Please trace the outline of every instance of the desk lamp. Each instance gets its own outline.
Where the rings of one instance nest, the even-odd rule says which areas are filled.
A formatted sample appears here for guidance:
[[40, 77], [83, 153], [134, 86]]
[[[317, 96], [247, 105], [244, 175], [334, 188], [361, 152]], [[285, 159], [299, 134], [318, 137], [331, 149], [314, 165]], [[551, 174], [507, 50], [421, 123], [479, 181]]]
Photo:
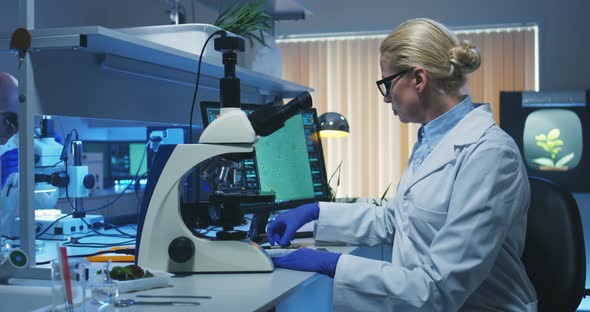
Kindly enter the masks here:
[[323, 114], [319, 117], [320, 129], [320, 136], [323, 138], [338, 138], [347, 137], [349, 134], [349, 126], [348, 122], [344, 116], [338, 113], [334, 112], [328, 112]]

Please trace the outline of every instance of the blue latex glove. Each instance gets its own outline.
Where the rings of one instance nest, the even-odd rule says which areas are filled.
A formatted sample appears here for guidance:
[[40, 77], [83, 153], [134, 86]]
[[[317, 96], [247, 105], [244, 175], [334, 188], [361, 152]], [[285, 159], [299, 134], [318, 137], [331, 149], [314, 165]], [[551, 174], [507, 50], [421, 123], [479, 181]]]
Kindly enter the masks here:
[[319, 219], [319, 207], [317, 202], [314, 203], [302, 205], [279, 215], [267, 226], [267, 239], [271, 245], [278, 244], [282, 246], [286, 246], [289, 245], [292, 238], [297, 230], [307, 223]]
[[63, 145], [64, 143], [61, 137], [62, 136], [57, 135], [59, 134], [54, 134], [54, 138], [57, 143], [59, 143]]
[[337, 253], [321, 251], [305, 248], [299, 248], [299, 249], [287, 255], [279, 257], [272, 258], [275, 267], [302, 271], [317, 272], [334, 278], [338, 261], [341, 255], [340, 253]]
[[1, 173], [0, 186], [4, 185], [9, 175], [18, 171], [18, 149], [16, 148], [6, 152], [0, 156], [0, 163]]

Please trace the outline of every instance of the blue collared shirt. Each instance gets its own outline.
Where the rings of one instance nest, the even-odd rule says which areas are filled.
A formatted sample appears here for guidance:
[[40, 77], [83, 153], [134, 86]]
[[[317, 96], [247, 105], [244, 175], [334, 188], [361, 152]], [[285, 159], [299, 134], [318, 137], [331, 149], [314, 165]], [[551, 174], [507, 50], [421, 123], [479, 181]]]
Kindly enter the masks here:
[[474, 109], [473, 103], [468, 95], [466, 98], [450, 110], [420, 128], [418, 132], [418, 138], [411, 162], [412, 170], [415, 171], [422, 163], [436, 146], [455, 125], [469, 113]]

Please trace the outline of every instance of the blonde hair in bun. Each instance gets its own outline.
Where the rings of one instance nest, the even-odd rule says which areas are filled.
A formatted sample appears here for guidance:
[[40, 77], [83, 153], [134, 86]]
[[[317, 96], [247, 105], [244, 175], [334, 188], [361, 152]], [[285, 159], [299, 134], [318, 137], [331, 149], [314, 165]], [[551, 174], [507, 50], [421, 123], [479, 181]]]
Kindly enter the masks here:
[[481, 63], [481, 59], [479, 51], [476, 48], [470, 41], [464, 39], [461, 44], [455, 47], [450, 50], [450, 61], [454, 68], [462, 73], [468, 74], [478, 69]]
[[476, 70], [481, 64], [480, 53], [472, 43], [468, 41], [459, 42], [454, 34], [443, 25], [435, 21], [424, 18], [419, 18], [406, 21], [396, 28], [382, 43], [380, 47], [381, 60], [389, 64], [390, 68], [400, 70], [410, 69], [417, 66], [421, 66], [425, 68], [429, 75], [436, 83], [441, 90], [450, 94], [458, 94], [460, 88], [466, 83], [466, 75]]

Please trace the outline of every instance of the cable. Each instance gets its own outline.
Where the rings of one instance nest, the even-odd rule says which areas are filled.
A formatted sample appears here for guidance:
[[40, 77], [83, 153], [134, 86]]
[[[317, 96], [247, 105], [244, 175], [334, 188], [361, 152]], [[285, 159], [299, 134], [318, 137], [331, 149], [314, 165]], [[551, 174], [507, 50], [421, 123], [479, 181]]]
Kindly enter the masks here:
[[64, 161], [62, 160], [61, 160], [57, 162], [51, 166], [50, 165], [51, 168], [55, 167]]
[[70, 134], [74, 132], [75, 132], [75, 140], [78, 141], [79, 141], [79, 134], [77, 130], [77, 128], [76, 130], [75, 128], [71, 130]]
[[84, 235], [80, 236], [70, 236], [68, 241], [71, 243], [78, 243], [83, 239], [95, 237], [103, 237], [122, 238], [135, 238], [133, 237], [122, 237], [121, 234], [114, 234], [98, 233], [94, 234], [94, 233]]
[[[72, 133], [75, 129], [71, 130], [67, 137], [66, 141], [64, 143], [64, 150], [66, 150], [65, 154], [61, 156], [65, 159], [63, 159], [65, 166], [65, 171], [67, 176], [68, 172], [68, 159], [69, 157], [67, 151], [67, 145], [69, 145], [69, 140], [71, 137]], [[68, 191], [69, 187], [69, 183], [73, 182], [68, 180], [68, 184], [65, 188], [66, 199], [72, 208], [72, 214], [76, 213], [78, 212], [76, 208], [71, 201]], [[76, 137], [78, 137], [78, 133], [76, 129], [76, 131]]]
[[208, 236], [205, 234], [209, 234], [211, 232], [216, 233], [224, 230], [222, 228], [221, 226], [210, 226], [205, 229], [194, 229], [193, 232], [194, 235], [200, 238], [211, 239], [212, 237], [213, 236]]
[[137, 182], [139, 186], [140, 187], [135, 187], [135, 192], [137, 200], [137, 204], [136, 208], [137, 222], [135, 223], [139, 223], [139, 219], [141, 210], [142, 198], [140, 198], [139, 194], [139, 190], [141, 187], [140, 183], [141, 179], [145, 177], [147, 178], [149, 174], [149, 170], [142, 175], [142, 176], [138, 178]]
[[194, 93], [189, 117], [190, 118], [189, 123], [189, 144], [193, 143], [192, 135], [193, 129], [192, 130], [193, 120], [193, 115], [194, 111], [195, 103], [197, 96], [199, 85], [201, 66], [203, 54], [206, 47], [211, 38], [216, 35], [220, 35], [225, 38], [226, 32], [223, 30], [218, 30], [209, 36], [205, 42], [203, 46], [199, 57], [197, 74]]
[[114, 226], [110, 225], [114, 230], [120, 233], [129, 237], [136, 238], [136, 235], [129, 234], [119, 229], [119, 226]]
[[[98, 231], [94, 228], [94, 225], [89, 224], [84, 218], [80, 218], [87, 226], [88, 230], [89, 229], [100, 236], [108, 237], [112, 237], [131, 238], [135, 238], [135, 235], [132, 235], [124, 232], [120, 230], [113, 226], [112, 228], [118, 232], [126, 236], [124, 236], [124, 237], [118, 234], [110, 234], [102, 233]], [[104, 224], [105, 226], [108, 224]]]

